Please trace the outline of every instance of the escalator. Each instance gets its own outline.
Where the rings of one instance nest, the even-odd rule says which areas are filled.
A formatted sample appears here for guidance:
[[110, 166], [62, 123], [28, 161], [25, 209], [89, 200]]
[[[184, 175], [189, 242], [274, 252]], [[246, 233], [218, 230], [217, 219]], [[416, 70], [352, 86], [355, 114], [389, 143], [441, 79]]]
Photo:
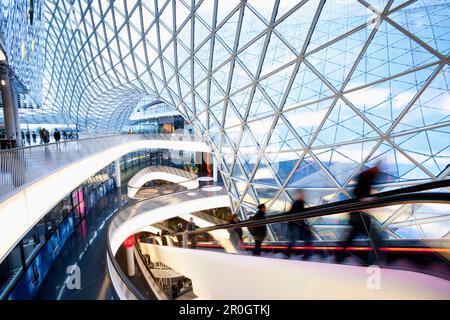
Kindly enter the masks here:
[[[388, 271], [412, 271], [412, 274], [425, 274], [444, 282], [444, 288], [450, 280], [449, 260], [450, 254], [450, 241], [444, 230], [449, 229], [450, 197], [448, 191], [450, 180], [444, 180], [378, 193], [368, 201], [346, 200], [307, 208], [301, 213], [287, 216], [282, 213], [273, 214], [260, 221], [245, 221], [232, 224], [227, 223], [198, 229], [192, 232], [172, 233], [165, 236], [174, 239], [182, 237], [190, 238], [194, 236], [202, 240], [197, 242], [197, 250], [187, 250], [174, 244], [174, 248], [170, 248], [170, 241], [165, 241], [169, 246], [162, 246], [155, 240], [156, 236], [151, 236], [145, 239], [140, 238], [138, 248], [151, 259], [155, 259], [154, 250], [169, 250], [185, 257], [200, 255], [202, 251], [220, 254], [227, 252], [212, 235], [218, 231], [228, 232], [231, 240], [237, 238], [232, 235], [239, 227], [243, 232], [243, 245], [238, 246], [238, 253], [229, 255], [230, 259], [240, 256], [256, 259], [262, 259], [258, 257], [250, 257], [255, 243], [247, 228], [268, 227], [276, 231], [277, 238], [263, 241], [263, 258], [271, 258], [270, 261], [283, 261], [299, 263], [304, 262], [313, 262], [325, 267], [337, 265], [336, 257], [339, 252], [346, 255], [341, 264], [349, 266], [368, 267], [368, 255], [375, 252], [377, 260], [370, 262]], [[288, 260], [284, 254], [287, 246], [287, 239], [283, 239], [282, 230], [287, 223], [315, 219], [314, 228], [319, 229], [333, 228], [342, 229], [348, 228], [345, 223], [335, 223], [347, 221], [345, 217], [349, 212], [368, 212], [373, 219], [374, 223], [383, 235], [382, 244], [374, 249], [372, 239], [366, 235], [352, 242], [349, 247], [342, 247], [342, 241], [339, 237], [315, 239], [310, 246], [305, 246], [303, 239], [297, 239], [293, 247], [294, 254]], [[407, 236], [398, 231], [406, 225], [412, 225], [422, 218], [422, 210], [427, 218], [433, 221], [432, 225], [441, 225], [440, 237], [431, 237], [432, 233], [424, 231], [421, 236]], [[178, 267], [173, 257], [165, 261], [162, 251], [156, 255], [160, 263], [181, 273], [186, 263]], [[393, 209], [397, 212], [394, 223], [386, 223], [392, 216]], [[138, 290], [124, 280], [131, 292]], [[306, 251], [312, 251], [312, 255], [305, 260], [304, 256]], [[391, 225], [399, 225], [398, 230], [392, 230]], [[267, 265], [269, 260], [258, 260]], [[152, 247], [149, 252], [145, 247]], [[450, 289], [447, 297], [450, 298]], [[435, 215], [429, 215], [433, 211]]]

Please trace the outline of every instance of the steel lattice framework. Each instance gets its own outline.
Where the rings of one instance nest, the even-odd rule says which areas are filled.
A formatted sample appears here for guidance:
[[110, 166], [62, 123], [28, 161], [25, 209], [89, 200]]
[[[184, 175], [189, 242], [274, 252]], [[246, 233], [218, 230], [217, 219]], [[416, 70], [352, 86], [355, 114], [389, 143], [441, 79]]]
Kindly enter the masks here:
[[[222, 163], [221, 173], [238, 209], [244, 213], [260, 202], [268, 201], [272, 211], [284, 209], [296, 188], [307, 188], [309, 205], [348, 197], [351, 183], [360, 170], [380, 159], [384, 160], [385, 186], [442, 178], [450, 157], [450, 97], [449, 93], [450, 31], [450, 2], [443, 0], [410, 1], [404, 0], [267, 0], [190, 0], [74, 0], [45, 0], [46, 36], [44, 86], [44, 108], [65, 114], [82, 126], [100, 131], [119, 130], [141, 99], [150, 95], [174, 105], [211, 143], [216, 157]], [[436, 210], [403, 208], [391, 212], [379, 222], [390, 226], [412, 220], [411, 215]], [[432, 228], [434, 236], [445, 237], [449, 227], [447, 216], [445, 221], [427, 221], [429, 226], [439, 224], [439, 232]], [[337, 234], [337, 230], [324, 228], [318, 234], [325, 239]], [[425, 229], [407, 223], [408, 232], [426, 233]], [[396, 226], [396, 234], [402, 234], [402, 226]]]

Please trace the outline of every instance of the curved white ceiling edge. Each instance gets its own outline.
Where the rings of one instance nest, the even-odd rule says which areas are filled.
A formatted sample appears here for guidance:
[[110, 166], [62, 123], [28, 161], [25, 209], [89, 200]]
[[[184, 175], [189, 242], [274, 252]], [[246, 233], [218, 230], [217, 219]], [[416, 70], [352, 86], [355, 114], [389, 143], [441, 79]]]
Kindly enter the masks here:
[[162, 221], [189, 213], [217, 208], [227, 207], [231, 207], [231, 200], [229, 195], [219, 195], [200, 198], [167, 205], [150, 210], [130, 218], [121, 224], [109, 235], [110, 239], [109, 239], [112, 252], [114, 256], [121, 245], [129, 236], [134, 234], [146, 226]]
[[32, 227], [53, 207], [62, 199], [73, 190], [97, 172], [121, 156], [140, 149], [156, 148], [202, 152], [211, 152], [210, 148], [205, 142], [193, 141], [185, 141], [163, 140], [148, 140], [134, 141], [120, 145], [70, 164], [41, 179], [36, 181], [0, 203], [0, 263], [5, 257]]
[[[191, 180], [187, 180], [186, 176], [177, 175], [175, 171], [171, 173], [160, 171], [141, 172], [142, 170], [133, 177], [133, 187], [128, 186], [128, 197], [133, 198], [141, 187], [146, 183], [150, 181], [158, 180], [162, 180], [170, 182], [179, 184], [189, 189], [195, 189], [199, 187], [199, 182], [198, 178]], [[177, 169], [181, 172], [185, 170]]]
[[152, 260], [161, 262], [192, 280], [194, 292], [200, 299], [264, 300], [279, 299], [319, 299], [418, 299], [448, 299], [450, 290], [450, 281], [415, 272], [380, 268], [373, 266], [368, 267], [268, 258], [229, 254], [204, 250], [183, 249], [175, 247], [159, 246], [141, 243], [141, 251], [151, 256]]

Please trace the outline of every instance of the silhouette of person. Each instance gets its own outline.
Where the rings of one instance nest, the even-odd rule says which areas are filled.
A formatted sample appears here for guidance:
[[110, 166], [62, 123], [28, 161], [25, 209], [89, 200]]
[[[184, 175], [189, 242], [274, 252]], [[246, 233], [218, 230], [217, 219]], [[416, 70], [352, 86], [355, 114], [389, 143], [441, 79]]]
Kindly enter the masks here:
[[[337, 254], [337, 262], [342, 262], [345, 249], [350, 245], [357, 235], [362, 234], [368, 236], [370, 242], [373, 250], [370, 252], [368, 260], [369, 264], [374, 263], [378, 254], [378, 249], [380, 244], [381, 238], [375, 227], [371, 217], [367, 214], [359, 211], [350, 212], [350, 217], [349, 221], [350, 227], [350, 231], [342, 244], [343, 250]], [[361, 172], [358, 178], [357, 183], [353, 191], [354, 198], [360, 201], [365, 201], [370, 200], [371, 190], [380, 172], [380, 164], [377, 163], [376, 165]]]
[[[194, 234], [189, 234], [188, 238], [190, 242], [192, 250], [196, 248], [196, 235]], [[188, 224], [187, 225], [187, 231], [195, 231], [196, 229], [195, 222], [194, 224], [193, 218], [190, 218], [190, 220]]]
[[[310, 227], [305, 220], [301, 220], [297, 221], [293, 221], [287, 223], [288, 242], [288, 247], [285, 253], [289, 258], [292, 252], [292, 247], [295, 241], [295, 235], [298, 234], [300, 235], [300, 239], [305, 242], [305, 247], [310, 247], [312, 242], [313, 236]], [[293, 203], [291, 208], [286, 214], [290, 215], [300, 213], [304, 210], [304, 195], [302, 190], [298, 190], [296, 194], [296, 198]], [[309, 258], [311, 254], [310, 248], [306, 248], [304, 258]]]
[[[262, 243], [265, 238], [267, 233], [267, 229], [265, 225], [261, 225], [261, 226], [250, 227], [249, 230], [253, 237], [255, 242], [255, 245], [253, 253], [254, 256], [260, 256], [261, 252], [261, 247]], [[258, 204], [258, 209], [255, 215], [250, 219], [251, 221], [264, 220], [267, 209], [265, 205], [266, 204], [260, 204], [259, 206]]]

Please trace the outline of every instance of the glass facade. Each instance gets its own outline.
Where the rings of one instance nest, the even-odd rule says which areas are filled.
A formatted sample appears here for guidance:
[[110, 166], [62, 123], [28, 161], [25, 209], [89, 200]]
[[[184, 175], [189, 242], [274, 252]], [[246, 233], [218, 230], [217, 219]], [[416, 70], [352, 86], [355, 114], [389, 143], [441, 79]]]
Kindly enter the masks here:
[[450, 4], [447, 0], [365, 0], [306, 1], [214, 0], [137, 0], [95, 1], [78, 0], [74, 1], [45, 1], [41, 4], [45, 34], [45, 66], [42, 87], [43, 109], [64, 114], [81, 128], [99, 131], [120, 131], [141, 100], [150, 96], [174, 106], [212, 146], [214, 155], [221, 164], [222, 177], [233, 199], [234, 210], [245, 214], [261, 202], [268, 202], [270, 212], [282, 211], [290, 202], [296, 188], [306, 189], [308, 206], [348, 198], [355, 177], [363, 169], [382, 159], [383, 165], [382, 189], [441, 178], [450, 158], [450, 96], [449, 92]]

